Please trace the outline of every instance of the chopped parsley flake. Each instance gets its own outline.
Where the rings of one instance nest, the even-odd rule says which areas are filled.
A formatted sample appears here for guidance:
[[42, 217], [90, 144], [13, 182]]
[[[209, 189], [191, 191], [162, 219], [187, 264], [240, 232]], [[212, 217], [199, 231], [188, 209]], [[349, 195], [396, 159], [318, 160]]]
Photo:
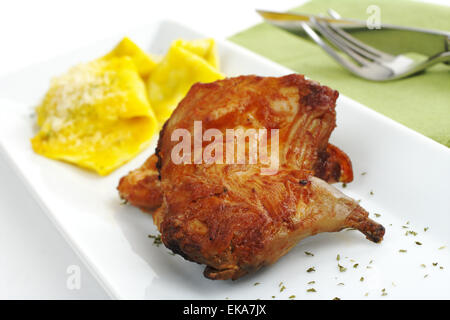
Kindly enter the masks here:
[[310, 252], [306, 251], [304, 253], [309, 256], [314, 256], [314, 254]]
[[289, 299], [294, 299], [297, 297], [295, 295], [291, 295], [290, 297], [289, 295]]
[[427, 231], [429, 228], [430, 227], [425, 227], [424, 230], [424, 232], [428, 232]]
[[356, 268], [360, 265], [357, 263], [353, 265], [353, 268]]
[[148, 237], [154, 240], [153, 242], [153, 246], [154, 245], [158, 247], [162, 244], [161, 235], [148, 235]]
[[331, 300], [342, 300], [338, 297], [335, 297]]
[[360, 280], [360, 282], [363, 282], [364, 281], [364, 277], [361, 277]]
[[316, 272], [315, 267], [309, 267], [311, 268], [307, 269], [307, 272], [310, 273], [311, 272], [315, 272], [315, 270]]
[[340, 261], [340, 255], [338, 253], [336, 259], [338, 261]]
[[259, 285], [260, 283], [259, 282], [255, 282], [254, 285], [255, 286]]
[[405, 253], [408, 251], [404, 249], [400, 249], [399, 252], [401, 253]]
[[306, 284], [310, 285], [315, 284], [315, 281], [311, 281]]
[[381, 214], [375, 213], [374, 214], [377, 218], [381, 216]]
[[313, 288], [311, 288], [309, 289], [305, 290], [308, 292], [318, 292]]
[[348, 269], [342, 266], [343, 265], [338, 264], [339, 270], [340, 272], [344, 272]]
[[414, 242], [418, 245], [422, 245], [422, 243], [418, 241], [416, 241]]

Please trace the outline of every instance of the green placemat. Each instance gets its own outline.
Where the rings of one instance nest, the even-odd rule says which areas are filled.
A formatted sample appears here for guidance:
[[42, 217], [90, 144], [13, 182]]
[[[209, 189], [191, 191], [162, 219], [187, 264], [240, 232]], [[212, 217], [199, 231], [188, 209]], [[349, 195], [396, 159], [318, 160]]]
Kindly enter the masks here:
[[[331, 87], [377, 111], [441, 143], [450, 147], [450, 67], [441, 64], [429, 69], [425, 73], [406, 79], [388, 82], [371, 82], [352, 75], [334, 61], [314, 43], [268, 24], [263, 23], [232, 36], [230, 40], [289, 68]], [[333, 8], [345, 17], [366, 20], [368, 16], [366, 12], [367, 7], [374, 4], [379, 6], [381, 10], [381, 22], [444, 30], [450, 30], [450, 8], [446, 7], [401, 0], [314, 0], [291, 11], [315, 14], [325, 13], [328, 8]]]

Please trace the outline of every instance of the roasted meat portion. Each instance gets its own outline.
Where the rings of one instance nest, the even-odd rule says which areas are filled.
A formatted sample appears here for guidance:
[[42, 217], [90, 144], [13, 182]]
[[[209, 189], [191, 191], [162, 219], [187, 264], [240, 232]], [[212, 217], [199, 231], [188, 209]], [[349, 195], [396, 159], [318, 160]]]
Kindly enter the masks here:
[[[148, 158], [142, 166], [135, 170], [131, 171], [128, 175], [121, 178], [119, 184], [118, 188], [121, 198], [127, 201], [127, 203], [140, 208], [144, 211], [151, 213], [162, 205], [162, 192], [158, 169], [156, 166], [158, 159], [155, 154]], [[330, 183], [339, 182], [347, 183], [353, 181], [353, 173], [350, 158], [341, 150], [332, 144], [328, 144], [326, 151], [319, 154], [319, 160], [316, 164], [313, 172], [314, 176], [318, 177]]]
[[156, 155], [151, 155], [141, 167], [131, 172], [126, 176], [125, 176], [120, 179], [118, 188], [121, 198], [126, 200], [129, 203], [142, 209], [142, 210], [151, 212], [161, 206], [163, 198], [162, 193], [161, 184], [159, 178], [159, 174], [156, 166], [158, 159]]
[[[336, 121], [335, 104], [339, 92], [305, 79], [302, 75], [293, 74], [282, 77], [244, 76], [222, 80], [207, 84], [196, 83], [178, 106], [161, 131], [155, 156], [150, 157], [142, 168], [135, 170], [121, 180], [118, 188], [121, 196], [134, 205], [147, 210], [158, 208], [153, 214], [154, 221], [161, 233], [163, 243], [174, 252], [189, 260], [206, 265], [204, 275], [211, 279], [235, 279], [275, 262], [304, 238], [322, 232], [334, 232], [350, 227], [360, 230], [371, 241], [378, 242], [383, 239], [384, 227], [368, 218], [368, 214], [357, 202], [341, 193], [329, 183], [338, 181], [349, 182], [353, 179], [351, 163], [347, 155], [328, 141]], [[180, 163], [173, 161], [173, 150], [180, 141], [172, 137], [176, 129], [181, 129], [195, 137], [195, 121], [201, 121], [203, 132], [211, 128], [226, 136], [227, 129], [268, 129], [277, 129], [278, 147], [274, 148], [272, 142], [275, 137], [272, 133], [267, 135], [267, 144], [270, 154], [277, 153], [277, 170], [269, 174], [261, 174], [268, 164], [261, 161], [240, 163], [235, 161], [207, 163], [194, 161], [198, 153], [194, 150], [195, 142], [189, 148], [193, 161]], [[200, 143], [200, 150], [205, 151], [212, 145], [203, 139]], [[243, 142], [247, 154], [250, 149], [250, 138]], [[214, 151], [225, 154], [226, 146], [221, 145]], [[239, 144], [233, 138], [233, 144]]]

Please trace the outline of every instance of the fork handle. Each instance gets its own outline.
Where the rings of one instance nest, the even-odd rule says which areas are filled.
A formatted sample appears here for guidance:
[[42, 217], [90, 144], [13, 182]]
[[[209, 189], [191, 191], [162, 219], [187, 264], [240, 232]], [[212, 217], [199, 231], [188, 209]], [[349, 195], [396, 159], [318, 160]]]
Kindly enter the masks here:
[[427, 68], [438, 63], [443, 63], [450, 66], [450, 51], [446, 51], [431, 57], [422, 63], [418, 64], [412, 69], [407, 71], [407, 72], [400, 74], [394, 78], [392, 80], [405, 77], [416, 73], [426, 69]]

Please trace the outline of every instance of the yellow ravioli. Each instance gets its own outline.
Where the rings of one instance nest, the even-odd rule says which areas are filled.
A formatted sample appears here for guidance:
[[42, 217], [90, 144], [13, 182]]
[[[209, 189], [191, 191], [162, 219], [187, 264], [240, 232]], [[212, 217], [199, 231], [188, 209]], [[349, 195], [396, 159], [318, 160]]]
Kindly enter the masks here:
[[145, 85], [139, 74], [133, 59], [127, 56], [98, 59], [88, 63], [78, 65], [70, 69], [67, 73], [52, 80], [50, 87], [40, 106], [36, 108], [40, 130], [31, 142], [35, 152], [54, 159], [64, 160], [95, 171], [102, 175], [106, 175], [133, 157], [146, 147], [157, 128], [156, 119], [147, 99]]
[[215, 81], [224, 77], [216, 68], [218, 65], [218, 58], [213, 39], [189, 41], [177, 40], [173, 42], [167, 54], [157, 66], [152, 71], [147, 81], [148, 95], [150, 102], [159, 122], [162, 123], [169, 118], [172, 112], [178, 104], [185, 96], [193, 84], [200, 82], [206, 83]]
[[176, 46], [181, 47], [201, 57], [206, 60], [209, 64], [217, 70], [219, 70], [219, 59], [216, 45], [214, 39], [211, 38], [207, 39], [202, 39], [192, 40], [186, 41], [188, 40], [179, 39], [173, 42], [172, 46]]
[[119, 57], [128, 56], [132, 59], [136, 66], [139, 73], [142, 78], [146, 78], [155, 67], [157, 63], [155, 58], [145, 52], [138, 46], [132, 41], [126, 37], [110, 52], [103, 58]]

